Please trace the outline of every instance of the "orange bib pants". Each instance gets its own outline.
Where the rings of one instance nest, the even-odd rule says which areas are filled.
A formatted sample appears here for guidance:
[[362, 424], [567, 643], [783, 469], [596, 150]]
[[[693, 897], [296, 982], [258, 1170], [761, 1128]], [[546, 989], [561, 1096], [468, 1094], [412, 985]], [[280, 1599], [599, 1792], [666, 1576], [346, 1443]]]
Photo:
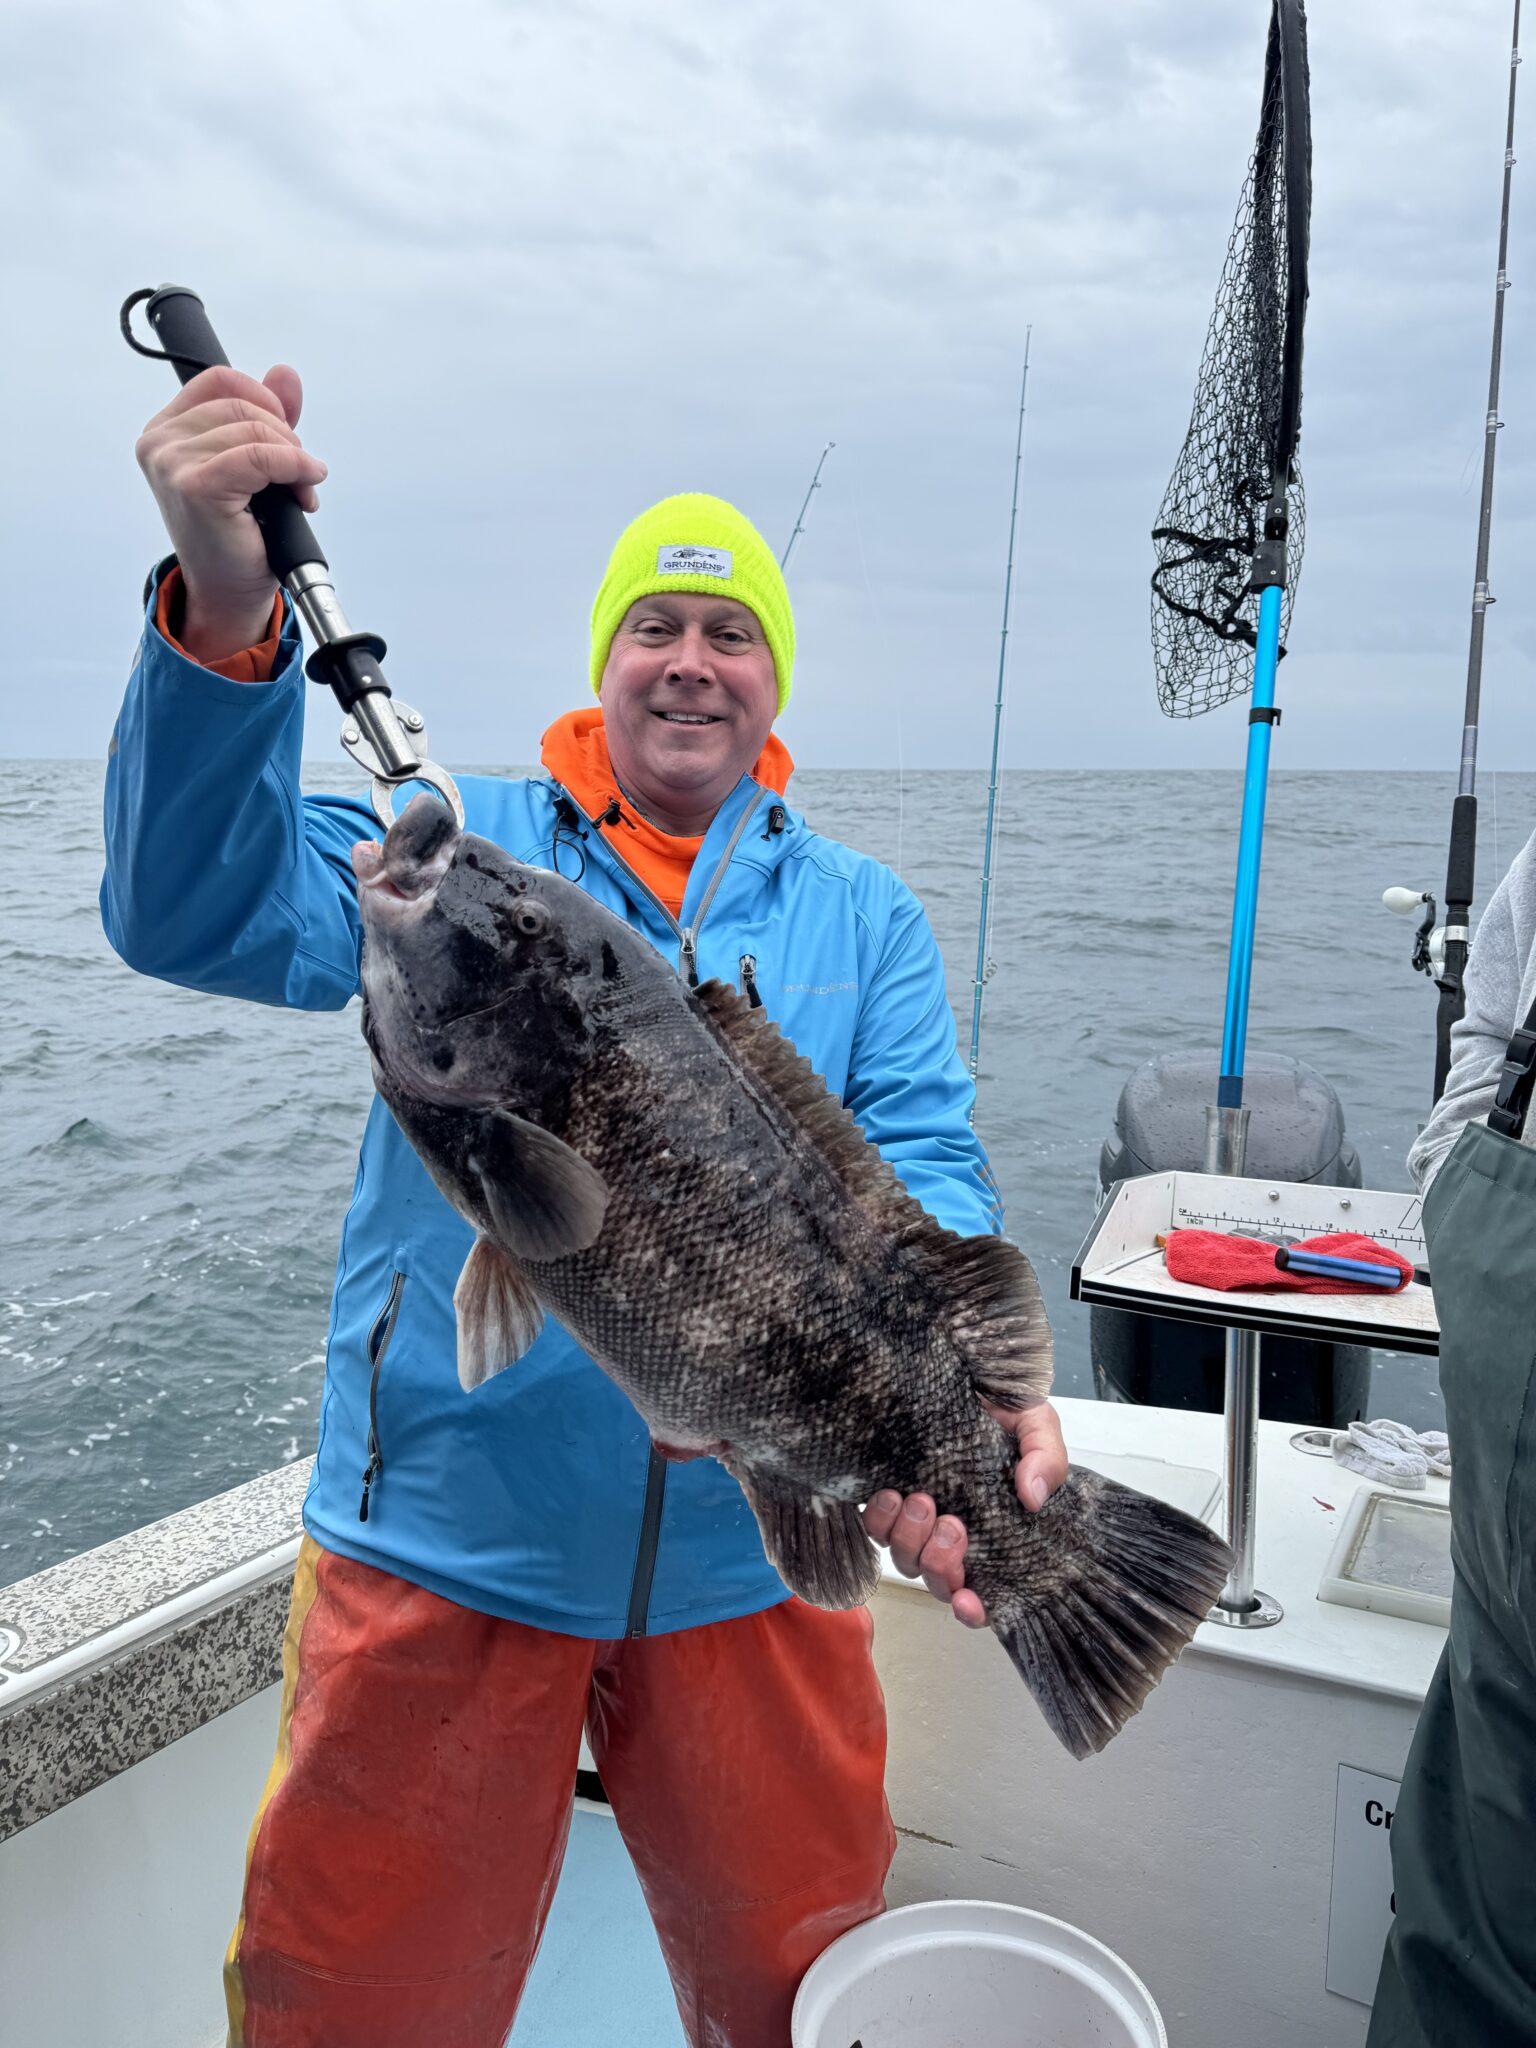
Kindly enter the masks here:
[[250, 1834], [243, 1908], [225, 1963], [232, 2048], [502, 2048], [541, 1935], [567, 1840], [583, 1726], [647, 1900], [693, 2048], [788, 2048], [792, 1997], [808, 1965], [839, 1933], [879, 1912], [894, 1839], [883, 1791], [885, 1724], [866, 1611], [830, 1614], [793, 1600], [749, 1617], [653, 1637], [602, 1642], [547, 1632], [469, 1610], [396, 1577], [327, 1552], [304, 1539], [283, 1650], [284, 1683], [277, 1754]]

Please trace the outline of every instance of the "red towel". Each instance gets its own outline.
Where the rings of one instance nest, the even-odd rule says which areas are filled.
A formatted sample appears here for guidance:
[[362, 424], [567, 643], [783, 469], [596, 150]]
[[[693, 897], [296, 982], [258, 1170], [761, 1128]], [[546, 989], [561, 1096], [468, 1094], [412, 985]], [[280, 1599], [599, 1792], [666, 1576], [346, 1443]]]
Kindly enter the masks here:
[[[1171, 1276], [1183, 1282], [1216, 1290], [1297, 1291], [1320, 1293], [1367, 1293], [1392, 1291], [1368, 1283], [1287, 1272], [1275, 1266], [1275, 1243], [1204, 1230], [1186, 1229], [1169, 1233], [1166, 1244], [1166, 1264]], [[1370, 1260], [1397, 1267], [1403, 1276], [1399, 1288], [1413, 1279], [1414, 1265], [1400, 1254], [1358, 1233], [1337, 1233], [1305, 1239], [1289, 1247], [1294, 1252], [1310, 1251], [1341, 1257]]]

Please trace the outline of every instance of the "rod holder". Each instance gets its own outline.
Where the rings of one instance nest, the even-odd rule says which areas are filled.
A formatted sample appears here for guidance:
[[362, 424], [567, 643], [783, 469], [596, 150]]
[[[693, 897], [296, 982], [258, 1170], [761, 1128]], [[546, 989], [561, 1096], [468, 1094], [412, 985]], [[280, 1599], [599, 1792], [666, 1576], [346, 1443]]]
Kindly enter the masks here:
[[1206, 1131], [1205, 1172], [1241, 1178], [1245, 1166], [1247, 1136], [1252, 1112], [1247, 1106], [1227, 1107], [1206, 1105]]

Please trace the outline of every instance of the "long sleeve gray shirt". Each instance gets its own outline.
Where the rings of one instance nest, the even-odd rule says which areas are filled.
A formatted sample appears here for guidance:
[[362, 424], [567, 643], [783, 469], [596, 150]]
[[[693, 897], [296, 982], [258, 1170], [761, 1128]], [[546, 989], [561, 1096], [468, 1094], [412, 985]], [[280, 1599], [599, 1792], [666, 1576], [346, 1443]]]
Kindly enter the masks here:
[[[1521, 851], [1491, 898], [1471, 945], [1465, 980], [1466, 1014], [1451, 1030], [1451, 1069], [1443, 1095], [1409, 1153], [1407, 1162], [1419, 1191], [1425, 1191], [1467, 1122], [1485, 1117], [1493, 1105], [1508, 1041], [1536, 1001], [1536, 839], [1534, 835]], [[1534, 1113], [1527, 1142], [1536, 1142], [1536, 1117]]]

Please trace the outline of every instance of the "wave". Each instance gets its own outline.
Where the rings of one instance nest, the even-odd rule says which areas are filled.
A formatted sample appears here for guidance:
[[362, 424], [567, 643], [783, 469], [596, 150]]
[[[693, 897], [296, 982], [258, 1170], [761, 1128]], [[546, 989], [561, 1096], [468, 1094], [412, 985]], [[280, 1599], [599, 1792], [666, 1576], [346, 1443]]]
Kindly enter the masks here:
[[115, 1158], [133, 1157], [138, 1149], [132, 1140], [88, 1115], [76, 1119], [54, 1138], [47, 1140], [33, 1148], [33, 1156], [63, 1153], [93, 1155]]

